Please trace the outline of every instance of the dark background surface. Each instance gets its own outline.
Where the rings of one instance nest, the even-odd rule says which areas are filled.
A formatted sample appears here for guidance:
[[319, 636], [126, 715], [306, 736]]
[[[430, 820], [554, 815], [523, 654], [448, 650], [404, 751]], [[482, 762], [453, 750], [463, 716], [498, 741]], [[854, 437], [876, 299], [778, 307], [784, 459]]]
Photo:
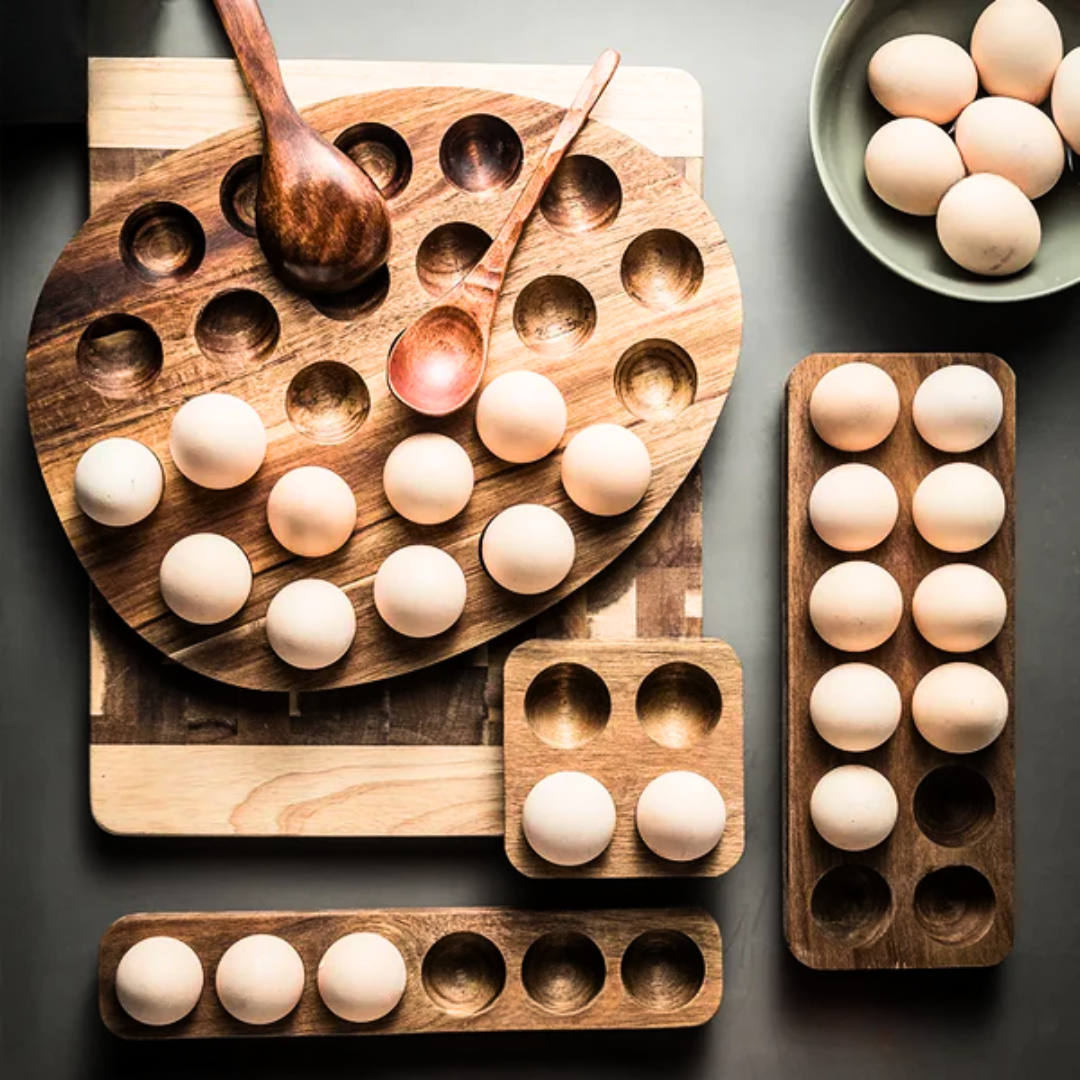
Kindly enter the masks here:
[[[0, 1072], [6, 1080], [138, 1077], [539, 1077], [940, 1078], [1074, 1075], [1080, 926], [1075, 910], [1080, 882], [1080, 666], [1077, 662], [1080, 590], [1080, 431], [1080, 292], [1011, 308], [969, 306], [923, 293], [872, 262], [836, 220], [813, 174], [805, 123], [810, 72], [837, 0], [477, 0], [452, 6], [424, 0], [376, 3], [263, 0], [282, 56], [588, 63], [604, 45], [619, 46], [627, 64], [683, 67], [701, 80], [707, 109], [706, 194], [734, 249], [746, 296], [746, 339], [733, 397], [706, 455], [706, 633], [729, 639], [746, 664], [748, 849], [740, 865], [717, 884], [528, 884], [508, 866], [498, 841], [144, 841], [110, 837], [95, 829], [88, 809], [86, 582], [51, 509], [35, 465], [22, 396], [23, 351], [34, 302], [51, 264], [86, 216], [85, 55], [227, 55], [208, 0], [40, 0], [27, 4], [5, 0], [0, 17], [2, 132], [0, 411], [0, 850], [2, 1029]], [[1001, 353], [1018, 371], [1018, 561], [1018, 930], [1013, 957], [993, 971], [820, 975], [803, 969], [788, 955], [781, 936], [780, 819], [779, 419], [785, 374], [809, 351], [984, 350]], [[718, 916], [725, 939], [725, 997], [718, 1020], [696, 1033], [517, 1035], [153, 1045], [120, 1044], [100, 1027], [95, 1004], [97, 939], [112, 919], [130, 911], [478, 904], [625, 905], [702, 901]]]

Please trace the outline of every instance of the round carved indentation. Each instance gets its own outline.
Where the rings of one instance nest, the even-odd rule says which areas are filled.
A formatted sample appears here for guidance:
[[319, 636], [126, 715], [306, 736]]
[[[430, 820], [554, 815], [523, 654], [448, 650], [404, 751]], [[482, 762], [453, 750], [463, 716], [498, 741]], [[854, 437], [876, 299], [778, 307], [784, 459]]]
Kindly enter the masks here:
[[254, 238], [256, 234], [256, 203], [261, 171], [262, 155], [252, 155], [236, 163], [230, 168], [222, 182], [220, 190], [220, 204], [223, 215], [231, 226], [243, 235]]
[[848, 947], [856, 947], [869, 944], [882, 934], [889, 924], [892, 901], [890, 886], [878, 872], [866, 866], [849, 864], [833, 868], [825, 873], [814, 886], [811, 898], [811, 914], [817, 926], [824, 934]]
[[553, 931], [540, 937], [529, 946], [522, 963], [522, 982], [529, 997], [547, 1011], [563, 1014], [575, 1013], [587, 1007], [601, 991], [606, 979], [606, 964], [600, 949], [588, 935], [574, 931]]
[[380, 307], [387, 297], [390, 289], [390, 274], [388, 266], [384, 264], [371, 274], [368, 278], [355, 288], [344, 292], [310, 297], [310, 302], [323, 316], [339, 321], [352, 321], [370, 314]]
[[914, 895], [914, 913], [917, 921], [927, 935], [942, 944], [959, 946], [971, 944], [982, 938], [989, 930], [995, 917], [996, 899], [992, 886], [980, 872], [969, 866], [950, 866], [930, 872], [918, 883]]
[[648, 421], [672, 419], [693, 403], [697, 389], [697, 373], [695, 365], [684, 349], [669, 340], [651, 339], [636, 343], [624, 352], [615, 368], [615, 385], [617, 396], [624, 407], [635, 416]]
[[465, 192], [475, 194], [503, 190], [515, 181], [520, 172], [524, 156], [522, 142], [515, 130], [504, 120], [488, 114], [476, 114], [459, 119], [447, 131], [440, 144], [439, 159], [443, 173], [452, 184]]
[[681, 932], [672, 930], [653, 930], [641, 934], [629, 946], [623, 956], [621, 964], [622, 980], [629, 994], [641, 1004], [651, 1009], [670, 1011], [682, 1008], [693, 1000], [703, 985], [706, 971], [704, 958], [698, 945], [689, 937]]
[[453, 222], [438, 226], [424, 238], [419, 247], [416, 260], [417, 275], [422, 285], [429, 294], [436, 297], [442, 296], [458, 284], [480, 260], [491, 244], [491, 237], [477, 226], [466, 222]]
[[564, 356], [570, 354], [587, 340], [595, 328], [597, 317], [595, 302], [587, 289], [575, 279], [558, 275], [550, 275], [533, 280], [520, 293], [515, 304], [513, 315], [514, 326], [524, 344], [535, 351], [553, 356]]
[[364, 380], [356, 371], [342, 363], [334, 361], [319, 361], [301, 369], [293, 378], [286, 393], [286, 411], [291, 424], [302, 435], [319, 444], [330, 445], [346, 441], [361, 428], [370, 411], [370, 396]]
[[131, 397], [145, 390], [159, 375], [163, 362], [163, 348], [157, 333], [143, 320], [125, 313], [114, 313], [100, 317], [88, 326], [80, 338], [76, 351], [77, 368], [80, 375], [92, 388], [104, 397], [119, 399]]
[[280, 336], [280, 323], [273, 305], [262, 295], [251, 290], [237, 289], [221, 293], [210, 300], [200, 313], [196, 321], [195, 336], [199, 348], [209, 359], [228, 364], [238, 362], [249, 363], [261, 361], [272, 352]]
[[918, 785], [914, 799], [914, 814], [919, 827], [928, 838], [937, 844], [948, 847], [958, 847], [973, 843], [983, 836], [993, 821], [996, 805], [994, 793], [987, 779], [973, 769], [963, 766], [944, 766], [929, 773]]
[[505, 961], [500, 951], [488, 938], [473, 932], [457, 932], [448, 935], [434, 943], [425, 955], [422, 965], [422, 982], [427, 995], [436, 1006], [451, 1015], [460, 1016], [474, 1015], [489, 1007], [502, 992], [506, 977]]
[[638, 719], [653, 742], [670, 749], [687, 748], [713, 731], [720, 718], [722, 706], [720, 690], [712, 676], [697, 665], [679, 661], [665, 664], [652, 671], [642, 682], [637, 692], [636, 707]]
[[120, 237], [120, 254], [125, 265], [142, 280], [155, 284], [181, 280], [190, 276], [198, 269], [205, 255], [206, 241], [203, 229], [196, 217], [184, 207], [172, 202], [156, 202], [140, 207], [131, 213], [122, 227]]
[[700, 288], [704, 275], [704, 266], [701, 254], [695, 244], [682, 234], [668, 229], [655, 229], [640, 235], [628, 247], [623, 256], [621, 267], [622, 284], [627, 293], [640, 304], [651, 309], [668, 310], [676, 307], [690, 299]]
[[348, 128], [335, 141], [335, 145], [354, 161], [368, 176], [386, 199], [392, 199], [403, 191], [411, 178], [413, 166], [412, 154], [405, 139], [393, 129], [381, 123], [363, 122]]
[[530, 727], [541, 740], [551, 746], [564, 749], [579, 747], [589, 742], [603, 731], [610, 717], [611, 701], [608, 687], [596, 672], [579, 664], [563, 662], [547, 668], [533, 679], [525, 695], [525, 715]]
[[544, 218], [559, 232], [572, 235], [593, 231], [611, 224], [617, 218], [622, 202], [622, 190], [617, 175], [605, 162], [587, 155], [572, 155], [564, 160], [555, 173], [539, 205]]

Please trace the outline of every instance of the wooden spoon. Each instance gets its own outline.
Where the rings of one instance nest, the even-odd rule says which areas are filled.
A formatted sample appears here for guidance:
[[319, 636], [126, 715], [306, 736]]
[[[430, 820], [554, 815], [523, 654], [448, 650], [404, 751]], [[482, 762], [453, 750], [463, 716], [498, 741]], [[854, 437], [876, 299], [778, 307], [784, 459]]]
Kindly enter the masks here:
[[495, 310], [509, 263], [525, 225], [570, 146], [617, 69], [621, 56], [614, 50], [606, 50], [595, 63], [559, 127], [547, 151], [523, 189], [501, 229], [483, 258], [454, 289], [404, 331], [393, 346], [387, 362], [387, 379], [391, 390], [405, 405], [427, 416], [445, 416], [466, 404], [479, 388], [486, 364]]
[[391, 243], [390, 217], [379, 190], [363, 170], [301, 119], [285, 91], [275, 51], [257, 0], [213, 0], [251, 95], [261, 115], [265, 145], [256, 204], [256, 232], [264, 255], [279, 277], [290, 286], [305, 293], [340, 293], [356, 287], [387, 261]]

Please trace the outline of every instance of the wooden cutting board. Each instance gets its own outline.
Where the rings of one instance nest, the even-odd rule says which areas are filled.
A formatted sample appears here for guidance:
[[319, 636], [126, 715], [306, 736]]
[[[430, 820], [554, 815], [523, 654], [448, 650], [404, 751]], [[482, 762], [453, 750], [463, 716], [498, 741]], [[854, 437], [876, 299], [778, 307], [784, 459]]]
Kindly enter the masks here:
[[[610, 569], [546, 614], [487, 646], [413, 675], [350, 689], [286, 694], [239, 690], [198, 676], [170, 662], [126, 628], [95, 592], [91, 604], [91, 799], [94, 817], [104, 829], [125, 834], [232, 835], [495, 835], [502, 832], [502, 662], [512, 647], [531, 636], [612, 638], [700, 636], [701, 626], [701, 483], [697, 468], [649, 530]], [[90, 164], [92, 208], [97, 208], [127, 182], [175, 150], [251, 120], [254, 115], [232, 61], [92, 59], [90, 63]], [[451, 85], [505, 90], [565, 105], [586, 70], [576, 67], [285, 61], [282, 69], [298, 105], [348, 94], [413, 85]], [[621, 69], [596, 115], [666, 158], [700, 190], [703, 140], [700, 88], [690, 76], [672, 69]]]

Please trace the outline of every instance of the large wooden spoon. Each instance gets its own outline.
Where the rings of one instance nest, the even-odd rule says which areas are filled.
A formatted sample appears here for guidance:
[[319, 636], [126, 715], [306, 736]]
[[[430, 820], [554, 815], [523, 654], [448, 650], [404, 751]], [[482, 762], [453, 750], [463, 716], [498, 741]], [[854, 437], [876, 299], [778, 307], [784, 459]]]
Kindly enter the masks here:
[[540, 200], [553, 175], [617, 69], [621, 57], [615, 50], [607, 50], [597, 60], [564, 118], [543, 157], [523, 189], [504, 224], [483, 258], [456, 287], [410, 326], [394, 343], [387, 362], [387, 379], [391, 390], [404, 404], [427, 416], [445, 416], [466, 404], [479, 388], [486, 364], [494, 315], [505, 274], [526, 222]]
[[286, 284], [305, 293], [340, 293], [356, 287], [387, 261], [391, 243], [390, 217], [379, 190], [363, 170], [301, 119], [285, 91], [275, 50], [257, 0], [213, 0], [263, 124], [265, 147], [256, 204], [256, 232], [266, 259]]

